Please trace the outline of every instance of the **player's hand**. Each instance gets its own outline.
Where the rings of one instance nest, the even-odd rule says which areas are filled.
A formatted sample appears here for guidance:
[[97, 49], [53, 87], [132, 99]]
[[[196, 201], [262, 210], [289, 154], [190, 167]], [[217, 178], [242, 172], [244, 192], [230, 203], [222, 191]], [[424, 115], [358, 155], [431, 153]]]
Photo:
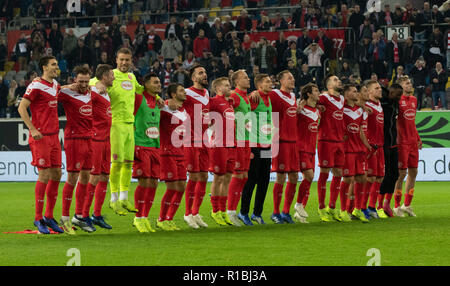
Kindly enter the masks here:
[[303, 109], [306, 104], [306, 100], [304, 99], [300, 100], [300, 98], [297, 103], [297, 113], [300, 113], [302, 109]]
[[363, 111], [365, 111], [369, 114], [367, 115], [371, 115], [373, 112], [374, 111], [370, 108], [364, 105], [364, 106], [361, 107], [365, 110]]
[[317, 104], [316, 107], [320, 112], [324, 112], [326, 109], [324, 105]]
[[249, 96], [249, 100], [253, 103], [255, 104], [259, 104], [260, 98], [258, 91], [254, 90], [256, 91], [251, 92]]
[[159, 108], [163, 108], [165, 105], [165, 103], [163, 99], [161, 98], [160, 97], [157, 101], [157, 104]]
[[34, 140], [39, 140], [43, 138], [43, 136], [41, 132], [36, 129], [31, 129], [33, 130], [30, 130], [31, 135]]
[[172, 110], [176, 110], [178, 109], [178, 105], [172, 100], [168, 100], [167, 106]]
[[72, 84], [62, 86], [61, 89], [69, 89], [73, 91], [77, 91], [77, 85], [76, 83], [72, 83]]
[[99, 82], [96, 83], [95, 86], [98, 90], [100, 94], [103, 94], [107, 92], [107, 88], [106, 87], [103, 83], [99, 81]]

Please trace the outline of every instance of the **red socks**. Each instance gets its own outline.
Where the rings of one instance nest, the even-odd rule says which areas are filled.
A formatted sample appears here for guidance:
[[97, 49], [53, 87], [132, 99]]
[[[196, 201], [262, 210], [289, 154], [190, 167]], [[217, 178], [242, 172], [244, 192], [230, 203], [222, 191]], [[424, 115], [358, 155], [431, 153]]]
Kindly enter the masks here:
[[86, 193], [87, 185], [81, 184], [79, 181], [77, 184], [76, 191], [76, 195], [75, 193], [76, 198], [75, 209], [75, 214], [78, 216], [82, 216], [83, 209]]
[[385, 199], [385, 194], [378, 194], [378, 205], [377, 209], [381, 209], [383, 207], [384, 197]]
[[185, 206], [186, 204], [185, 212], [185, 216], [187, 216], [191, 214], [192, 213], [192, 209], [195, 197], [195, 190], [196, 184], [197, 182], [190, 180], [189, 179], [186, 186], [185, 197]]
[[156, 188], [147, 188], [145, 191], [146, 197], [145, 195], [145, 200], [143, 212], [141, 214], [142, 217], [148, 217], [150, 209], [151, 209], [154, 199], [156, 191]]
[[107, 191], [107, 186], [108, 182], [106, 181], [107, 182], [99, 181], [95, 189], [95, 196], [94, 211], [94, 215], [97, 216], [101, 216], [101, 211], [104, 201]]
[[166, 217], [166, 220], [173, 220], [173, 218], [177, 211], [180, 205], [181, 201], [183, 197], [184, 192], [182, 191], [175, 191], [175, 193], [173, 194], [169, 209], [168, 209]]
[[166, 220], [167, 214], [170, 207], [171, 203], [173, 197], [177, 191], [175, 190], [173, 190], [167, 189], [162, 199], [161, 204], [160, 214], [158, 219], [159, 221], [163, 221]]
[[65, 182], [63, 190], [62, 211], [62, 216], [70, 216], [70, 208], [73, 196], [73, 192], [74, 186], [67, 182]]
[[366, 182], [363, 188], [361, 206], [360, 204], [361, 209], [367, 209], [367, 204], [369, 197], [370, 191], [373, 183], [367, 182]]
[[273, 193], [274, 209], [273, 213], [276, 214], [280, 214], [280, 206], [283, 193], [283, 185], [281, 184], [276, 183], [274, 184]]
[[363, 183], [355, 182], [354, 185], [354, 192], [355, 200], [354, 204], [356, 209], [362, 209], [363, 205], [363, 198], [364, 188]]
[[232, 177], [229, 187], [228, 192], [228, 199], [227, 197], [228, 204], [227, 209], [230, 210], [234, 211], [236, 210], [240, 200], [242, 193], [242, 191], [248, 179], [249, 178], [240, 178]]
[[308, 200], [309, 195], [309, 191], [311, 184], [312, 183], [305, 179], [303, 179], [299, 187], [297, 201], [297, 203], [303, 203], [301, 204], [305, 207]]
[[330, 198], [329, 207], [334, 209], [335, 208], [336, 202], [340, 192], [340, 189], [341, 177], [337, 177], [333, 176], [330, 186]]
[[35, 191], [35, 220], [39, 220], [43, 219], [43, 217], [42, 213], [44, 205], [44, 201], [46, 190], [47, 184], [38, 181], [36, 182]]
[[348, 189], [349, 191], [350, 184], [343, 181], [342, 180], [340, 187], [340, 203], [341, 203], [340, 207], [342, 211], [346, 211], [347, 209]]
[[146, 192], [146, 188], [143, 187], [139, 185], [136, 188], [134, 195], [134, 197], [135, 207], [138, 211], [135, 216], [139, 218], [142, 217], [142, 214], [144, 210], [145, 200]]
[[405, 192], [405, 196], [404, 205], [406, 206], [410, 206], [411, 202], [413, 198], [414, 189], [410, 189], [406, 194]]
[[84, 204], [82, 212], [82, 216], [85, 217], [89, 217], [89, 214], [92, 203], [95, 193], [96, 186], [94, 186], [90, 183], [88, 183], [86, 192]]
[[285, 192], [285, 198], [284, 203], [283, 212], [287, 214], [290, 212], [290, 208], [293, 200], [295, 196], [296, 188], [296, 184], [293, 184], [289, 182], [287, 182]]
[[374, 208], [376, 207], [377, 199], [379, 192], [379, 188], [380, 190], [381, 183], [377, 182], [373, 182], [373, 183], [370, 190], [369, 199], [369, 207]]
[[211, 200], [212, 210], [213, 213], [217, 213], [220, 209], [220, 201], [219, 203], [220, 197], [218, 196], [211, 195], [210, 200]]
[[401, 204], [402, 195], [402, 191], [401, 189], [397, 189], [396, 191], [395, 189], [394, 200], [395, 202], [394, 207], [396, 208], [400, 206]]
[[50, 219], [54, 217], [53, 215], [54, 207], [55, 206], [58, 194], [59, 181], [57, 181], [49, 180], [47, 185], [46, 188], [47, 204], [46, 206], [45, 217]]
[[325, 208], [325, 203], [326, 189], [326, 185], [329, 174], [327, 173], [320, 173], [317, 185], [318, 193], [319, 210]]
[[196, 182], [194, 198], [192, 210], [192, 215], [196, 215], [199, 213], [199, 209], [202, 203], [206, 190], [206, 182], [199, 181], [197, 182]]

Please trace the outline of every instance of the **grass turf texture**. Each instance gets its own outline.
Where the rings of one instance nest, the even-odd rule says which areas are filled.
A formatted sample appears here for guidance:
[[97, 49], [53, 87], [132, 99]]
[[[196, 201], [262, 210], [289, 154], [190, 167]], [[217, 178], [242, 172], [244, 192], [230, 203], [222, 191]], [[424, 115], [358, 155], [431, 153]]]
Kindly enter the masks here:
[[[419, 182], [416, 186], [416, 190], [412, 205], [417, 217], [394, 218], [372, 221], [367, 224], [356, 221], [346, 223], [334, 222], [326, 223], [320, 222], [317, 212], [317, 188], [314, 182], [311, 188], [311, 193], [306, 209], [309, 214], [309, 224], [276, 225], [269, 219], [273, 208], [272, 192], [273, 184], [269, 185], [263, 216], [268, 225], [256, 225], [252, 227], [220, 227], [213, 222], [209, 214], [211, 207], [209, 197], [209, 185], [200, 213], [209, 225], [208, 229], [192, 230], [183, 221], [184, 209], [184, 198], [174, 220], [182, 230], [169, 232], [159, 231], [155, 233], [141, 234], [131, 225], [134, 215], [130, 213], [126, 216], [116, 216], [107, 205], [110, 196], [106, 197], [103, 212], [114, 229], [105, 230], [98, 227], [96, 232], [91, 235], [79, 229], [74, 237], [66, 235], [4, 234], [3, 232], [20, 231], [27, 229], [36, 229], [33, 224], [34, 214], [34, 183], [0, 183], [0, 265], [40, 265], [65, 266], [71, 257], [65, 256], [70, 248], [80, 249], [81, 266], [103, 265], [196, 266], [259, 266], [346, 265], [364, 266], [373, 256], [366, 256], [368, 249], [375, 248], [380, 250], [381, 266], [402, 265], [450, 265], [450, 248], [448, 242], [450, 235], [449, 219], [450, 215], [450, 195], [448, 182]], [[150, 220], [153, 226], [159, 212], [160, 202], [166, 186], [160, 182], [150, 216]], [[61, 195], [63, 184], [62, 182], [55, 210], [55, 218], [59, 222], [61, 211]], [[131, 184], [129, 197], [132, 202], [136, 184]], [[73, 215], [75, 200], [70, 213]]]

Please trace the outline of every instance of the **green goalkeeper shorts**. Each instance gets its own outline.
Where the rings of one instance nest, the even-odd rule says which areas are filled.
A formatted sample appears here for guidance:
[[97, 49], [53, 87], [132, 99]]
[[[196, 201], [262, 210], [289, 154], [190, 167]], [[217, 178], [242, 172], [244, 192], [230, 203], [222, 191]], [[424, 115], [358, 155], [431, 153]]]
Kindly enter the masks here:
[[112, 162], [124, 162], [125, 160], [132, 161], [134, 160], [134, 150], [135, 146], [134, 135], [134, 123], [113, 123], [111, 126], [110, 136], [111, 150], [111, 156]]

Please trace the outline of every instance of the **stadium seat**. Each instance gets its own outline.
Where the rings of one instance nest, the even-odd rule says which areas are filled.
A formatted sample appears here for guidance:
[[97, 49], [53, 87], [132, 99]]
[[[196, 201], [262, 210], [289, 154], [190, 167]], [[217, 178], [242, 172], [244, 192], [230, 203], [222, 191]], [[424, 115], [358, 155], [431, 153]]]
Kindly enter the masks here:
[[7, 61], [4, 66], [5, 71], [7, 72], [13, 69], [13, 68], [15, 64], [15, 62], [13, 61]]
[[244, 8], [244, 6], [237, 6], [233, 8], [232, 12], [232, 16], [233, 18], [236, 17], [240, 16], [241, 10], [245, 9]]
[[17, 83], [18, 82], [22, 79], [26, 79], [25, 78], [27, 74], [27, 71], [22, 70], [16, 73], [18, 74], [15, 75], [15, 79]]
[[5, 80], [10, 81], [14, 79], [16, 74], [16, 71], [15, 70], [11, 70], [7, 72], [4, 78]]
[[222, 9], [219, 7], [214, 7], [216, 8], [211, 8], [211, 11], [209, 13], [209, 18], [213, 18], [213, 19], [217, 17], [218, 17], [218, 12]]
[[446, 89], [447, 91], [450, 87], [450, 78], [449, 76], [446, 84]]
[[3, 79], [6, 73], [6, 71], [0, 71], [0, 75]]

